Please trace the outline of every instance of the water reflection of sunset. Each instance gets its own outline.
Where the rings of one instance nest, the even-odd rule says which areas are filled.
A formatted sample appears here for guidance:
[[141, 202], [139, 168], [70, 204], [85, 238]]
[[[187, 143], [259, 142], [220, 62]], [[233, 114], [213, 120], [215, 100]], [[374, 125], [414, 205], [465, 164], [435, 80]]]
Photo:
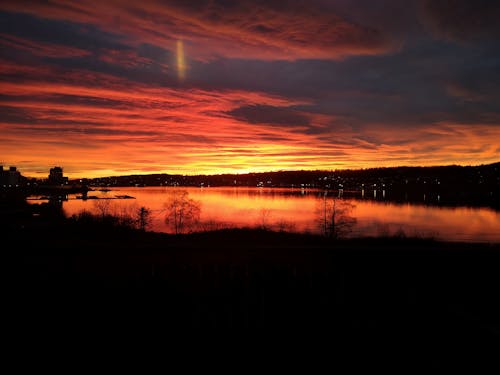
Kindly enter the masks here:
[[356, 201], [357, 206], [353, 214], [358, 220], [356, 231], [364, 235], [378, 235], [386, 233], [397, 233], [400, 229], [410, 236], [415, 235], [419, 236], [440, 238], [453, 240], [499, 241], [500, 237], [498, 233], [500, 226], [500, 217], [499, 213], [487, 208], [449, 207], [440, 207], [419, 205], [383, 203], [364, 201]]
[[[355, 200], [352, 215], [358, 220], [351, 234], [366, 236], [391, 235], [403, 233], [408, 236], [434, 237], [447, 240], [482, 241], [500, 242], [500, 213], [488, 208], [442, 207], [378, 202], [366, 200]], [[276, 229], [281, 225], [299, 232], [317, 232], [317, 208], [321, 205], [322, 193], [314, 190], [258, 188], [185, 188], [191, 198], [201, 202], [201, 220], [205, 222], [218, 223], [224, 226], [251, 227], [264, 225]], [[164, 221], [164, 205], [172, 188], [160, 187], [147, 188], [119, 188], [108, 193], [97, 191], [90, 194], [102, 197], [111, 197], [124, 194], [134, 196], [136, 200], [124, 200], [114, 199], [110, 200], [112, 210], [128, 212], [144, 205], [153, 211], [153, 231], [168, 231]], [[76, 199], [71, 199], [63, 204], [67, 215], [75, 214], [83, 210], [95, 211], [93, 200], [84, 201]]]

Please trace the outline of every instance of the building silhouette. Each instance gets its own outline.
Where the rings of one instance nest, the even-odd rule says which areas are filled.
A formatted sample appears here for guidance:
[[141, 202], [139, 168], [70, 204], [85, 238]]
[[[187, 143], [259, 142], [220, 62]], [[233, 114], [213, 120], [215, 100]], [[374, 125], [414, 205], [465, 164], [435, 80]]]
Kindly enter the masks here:
[[56, 166], [56, 167], [50, 169], [50, 172], [48, 178], [48, 183], [51, 185], [67, 185], [68, 183], [68, 177], [64, 177], [63, 174], [63, 169], [60, 167]]
[[8, 170], [4, 170], [4, 166], [1, 166], [0, 175], [0, 185], [4, 187], [15, 187], [20, 185], [21, 181], [21, 175], [20, 173], [15, 166], [10, 166]]

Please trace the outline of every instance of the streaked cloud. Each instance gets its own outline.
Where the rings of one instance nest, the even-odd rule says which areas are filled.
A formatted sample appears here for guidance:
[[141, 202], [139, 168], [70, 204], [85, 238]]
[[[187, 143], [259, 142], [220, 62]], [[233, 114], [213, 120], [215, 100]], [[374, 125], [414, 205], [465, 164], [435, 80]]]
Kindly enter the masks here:
[[500, 138], [500, 68], [493, 9], [490, 2], [440, 1], [430, 2], [422, 0], [367, 2], [362, 0], [258, 1], [100, 1], [53, 1], [49, 2], [31, 1], [7, 1], [0, 3], [0, 164], [17, 166], [26, 175], [46, 175], [49, 166], [63, 165], [67, 174], [74, 176], [100, 176], [113, 174], [163, 172], [193, 174], [298, 169], [358, 168], [401, 165], [472, 164], [498, 162]]
[[13, 12], [21, 12], [56, 20], [69, 20], [83, 24], [97, 25], [101, 29], [117, 33], [127, 34], [139, 40], [146, 40], [155, 45], [173, 45], [181, 38], [190, 46], [189, 51], [197, 57], [209, 58], [214, 56], [269, 59], [325, 58], [338, 58], [351, 55], [377, 54], [392, 50], [394, 46], [390, 37], [379, 30], [352, 21], [333, 10], [320, 1], [296, 1], [288, 2], [264, 0], [253, 1], [247, 0], [229, 2], [221, 0], [189, 1], [166, 1], [144, 0], [139, 3], [128, 1], [108, 1], [98, 2], [87, 0], [78, 2], [56, 1], [52, 2], [22, 1], [3, 4], [3, 9]]

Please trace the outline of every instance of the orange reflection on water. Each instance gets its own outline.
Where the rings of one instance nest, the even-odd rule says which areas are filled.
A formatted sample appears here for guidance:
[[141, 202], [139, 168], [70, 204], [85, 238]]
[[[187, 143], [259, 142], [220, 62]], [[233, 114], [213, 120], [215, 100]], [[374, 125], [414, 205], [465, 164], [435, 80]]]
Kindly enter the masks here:
[[202, 201], [202, 214], [204, 219], [218, 221], [239, 227], [250, 226], [260, 226], [273, 227], [280, 224], [288, 224], [293, 225], [295, 230], [302, 231], [313, 230], [315, 201], [302, 195], [300, 190], [293, 191], [293, 195], [287, 195], [288, 189], [240, 188], [206, 188], [193, 192], [193, 197]]
[[[323, 198], [323, 192], [312, 190], [265, 188], [228, 187], [216, 188], [212, 187], [198, 188], [183, 188], [189, 192], [189, 197], [201, 203], [201, 222], [209, 229], [225, 227], [257, 227], [264, 226], [271, 229], [283, 229], [301, 232], [319, 232], [317, 221]], [[433, 237], [446, 240], [465, 241], [500, 242], [500, 213], [488, 208], [442, 207], [406, 204], [399, 204], [366, 200], [352, 200], [355, 206], [350, 215], [357, 219], [351, 236], [373, 236], [403, 234], [413, 236]], [[90, 196], [113, 198], [117, 195], [130, 195], [137, 199], [109, 199], [110, 211], [116, 213], [130, 213], [143, 206], [151, 210], [153, 222], [150, 230], [168, 232], [170, 228], [164, 223], [165, 211], [164, 206], [173, 187], [125, 187], [108, 192], [94, 191], [89, 192]], [[84, 210], [96, 213], [96, 200], [90, 199], [86, 201], [70, 198], [64, 205], [65, 213], [70, 216]]]
[[364, 235], [371, 235], [396, 234], [402, 230], [406, 235], [415, 236], [433, 237], [448, 240], [455, 240], [496, 242], [500, 241], [500, 214], [492, 209], [484, 208], [456, 207], [442, 207], [406, 204], [383, 203], [370, 201], [358, 201], [353, 214], [357, 219], [356, 233]]

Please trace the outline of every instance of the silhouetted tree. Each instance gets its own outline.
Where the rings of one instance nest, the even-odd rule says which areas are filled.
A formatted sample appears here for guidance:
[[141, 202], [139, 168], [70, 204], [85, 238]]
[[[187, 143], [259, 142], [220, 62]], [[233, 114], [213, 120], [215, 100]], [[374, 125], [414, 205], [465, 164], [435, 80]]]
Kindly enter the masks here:
[[170, 226], [175, 234], [186, 233], [192, 232], [197, 226], [199, 222], [201, 209], [200, 203], [190, 198], [189, 197], [189, 193], [185, 190], [174, 189], [170, 194], [170, 196], [165, 204], [166, 214], [165, 220], [166, 224]]
[[151, 211], [148, 209], [144, 207], [140, 207], [137, 212], [137, 220], [138, 228], [143, 231], [145, 231], [147, 227], [151, 224]]
[[326, 192], [322, 201], [318, 201], [317, 216], [318, 225], [322, 233], [327, 237], [334, 239], [342, 237], [351, 232], [353, 227], [356, 222], [356, 219], [350, 215], [355, 205], [348, 201], [333, 196], [328, 199]]

